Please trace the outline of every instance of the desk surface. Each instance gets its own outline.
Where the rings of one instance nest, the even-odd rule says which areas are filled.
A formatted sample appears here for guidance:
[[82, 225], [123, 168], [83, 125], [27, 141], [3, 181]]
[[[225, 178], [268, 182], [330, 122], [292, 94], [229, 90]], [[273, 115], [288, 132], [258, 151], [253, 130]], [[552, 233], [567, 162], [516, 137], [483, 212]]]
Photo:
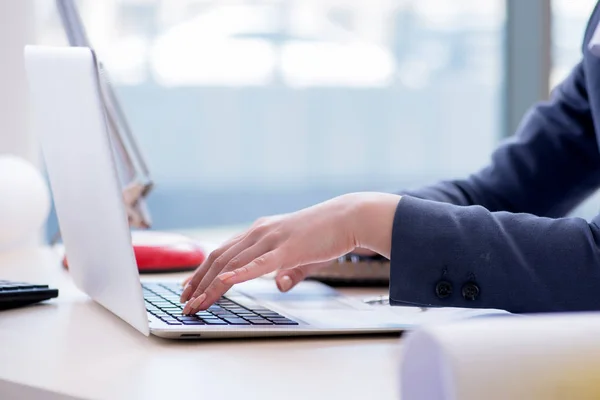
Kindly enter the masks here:
[[[382, 336], [229, 340], [211, 341], [169, 341], [153, 337], [147, 338], [88, 298], [71, 283], [68, 273], [62, 270], [57, 253], [50, 249], [37, 249], [0, 255], [0, 278], [46, 283], [60, 288], [60, 297], [45, 304], [0, 312], [0, 391], [2, 398], [160, 399], [174, 399], [184, 395], [192, 398], [225, 399], [232, 398], [291, 399], [396, 399], [399, 393], [397, 385], [399, 350], [399, 336]], [[382, 293], [374, 290], [345, 290], [348, 294], [362, 296]], [[168, 278], [184, 278], [183, 274], [168, 274]], [[144, 275], [152, 279], [166, 276]]]

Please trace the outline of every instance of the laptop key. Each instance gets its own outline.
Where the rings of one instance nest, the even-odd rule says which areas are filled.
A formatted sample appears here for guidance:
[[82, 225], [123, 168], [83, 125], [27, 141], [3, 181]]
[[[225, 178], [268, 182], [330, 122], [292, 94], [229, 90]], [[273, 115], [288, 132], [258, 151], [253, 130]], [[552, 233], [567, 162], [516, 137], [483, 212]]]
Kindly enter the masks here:
[[244, 319], [251, 320], [266, 320], [265, 318], [258, 316], [245, 316]]
[[199, 312], [195, 314], [197, 316], [202, 318], [205, 317], [213, 317], [213, 314], [206, 312]]
[[234, 308], [227, 308], [228, 311], [234, 313], [241, 313], [248, 312], [248, 311], [244, 309]]
[[175, 316], [178, 312], [178, 310], [163, 310], [162, 312], [166, 313], [166, 314]]
[[182, 321], [199, 321], [199, 319], [197, 317], [193, 316], [179, 316], [181, 317], [176, 317], [177, 320]]
[[165, 301], [156, 301], [152, 303], [155, 306], [161, 308], [166, 307], [173, 306], [173, 304]]
[[185, 325], [204, 325], [206, 324], [202, 321], [198, 320], [194, 320], [194, 321], [189, 320], [187, 321], [180, 321]]
[[212, 312], [213, 315], [221, 317], [222, 316], [234, 316], [236, 315], [230, 312], [226, 312], [222, 311], [220, 312]]
[[274, 325], [274, 323], [270, 321], [263, 319], [261, 320], [250, 320], [251, 324], [254, 325]]
[[294, 321], [285, 318], [281, 319], [273, 319], [271, 320], [274, 324], [279, 325], [298, 325], [298, 323]]
[[240, 318], [224, 318], [225, 321], [232, 325], [250, 325], [250, 322]]
[[179, 325], [183, 324], [179, 321], [173, 318], [170, 318], [166, 317], [161, 319], [166, 323], [170, 325]]
[[174, 309], [163, 309], [159, 311], [167, 313], [169, 314], [176, 313], [182, 310]]
[[219, 313], [217, 314], [214, 315], [220, 318], [238, 318], [235, 314], [231, 313]]
[[201, 310], [215, 315], [222, 314], [228, 314], [229, 312], [229, 311], [221, 309], [217, 309], [217, 310], [208, 308], [210, 309], [205, 310]]
[[203, 319], [203, 323], [204, 322], [208, 325], [227, 325], [229, 324], [225, 321], [218, 319]]

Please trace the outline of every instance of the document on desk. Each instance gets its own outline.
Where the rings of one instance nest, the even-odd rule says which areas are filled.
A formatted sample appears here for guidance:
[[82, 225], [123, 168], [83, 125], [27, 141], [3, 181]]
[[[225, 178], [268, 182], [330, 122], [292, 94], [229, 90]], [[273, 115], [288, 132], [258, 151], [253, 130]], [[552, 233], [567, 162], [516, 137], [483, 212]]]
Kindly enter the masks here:
[[401, 398], [413, 400], [430, 399], [531, 399], [600, 399], [600, 313], [566, 313], [529, 316], [478, 318], [445, 324], [430, 325], [406, 334], [403, 345], [400, 372]]
[[476, 309], [464, 308], [442, 307], [429, 308], [404, 306], [388, 306], [389, 311], [409, 324], [417, 326], [424, 326], [459, 321], [476, 318], [480, 318], [496, 316], [509, 316], [514, 315], [507, 311], [496, 309]]

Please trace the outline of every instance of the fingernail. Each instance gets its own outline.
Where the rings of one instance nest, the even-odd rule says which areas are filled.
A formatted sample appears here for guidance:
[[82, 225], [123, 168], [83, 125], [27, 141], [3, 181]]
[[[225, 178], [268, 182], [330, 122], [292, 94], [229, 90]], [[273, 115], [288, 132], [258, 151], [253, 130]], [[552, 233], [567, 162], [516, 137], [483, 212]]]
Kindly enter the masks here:
[[235, 272], [231, 271], [222, 274], [217, 277], [223, 282], [232, 277], [235, 276]]
[[187, 301], [190, 294], [192, 288], [190, 284], [188, 284], [184, 289], [184, 290], [181, 295], [180, 299], [180, 303], [184, 303]]
[[289, 290], [292, 286], [293, 283], [291, 279], [288, 275], [284, 275], [279, 281], [280, 290], [283, 292], [285, 292]]
[[189, 300], [185, 305], [182, 311], [182, 314], [186, 315], [190, 313], [191, 309], [191, 302], [194, 300]]
[[204, 293], [202, 294], [191, 302], [190, 308], [190, 312], [191, 314], [195, 314], [198, 310], [203, 302], [206, 298], [206, 293]]

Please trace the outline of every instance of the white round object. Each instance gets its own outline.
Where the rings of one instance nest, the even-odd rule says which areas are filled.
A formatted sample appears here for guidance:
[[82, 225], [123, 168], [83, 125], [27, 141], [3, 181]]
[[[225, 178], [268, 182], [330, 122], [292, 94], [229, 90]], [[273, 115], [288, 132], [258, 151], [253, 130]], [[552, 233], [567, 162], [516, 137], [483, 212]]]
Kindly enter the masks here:
[[8, 248], [39, 241], [41, 230], [48, 216], [50, 205], [50, 194], [44, 178], [40, 172], [29, 162], [16, 156], [6, 154], [0, 156], [0, 251]]

